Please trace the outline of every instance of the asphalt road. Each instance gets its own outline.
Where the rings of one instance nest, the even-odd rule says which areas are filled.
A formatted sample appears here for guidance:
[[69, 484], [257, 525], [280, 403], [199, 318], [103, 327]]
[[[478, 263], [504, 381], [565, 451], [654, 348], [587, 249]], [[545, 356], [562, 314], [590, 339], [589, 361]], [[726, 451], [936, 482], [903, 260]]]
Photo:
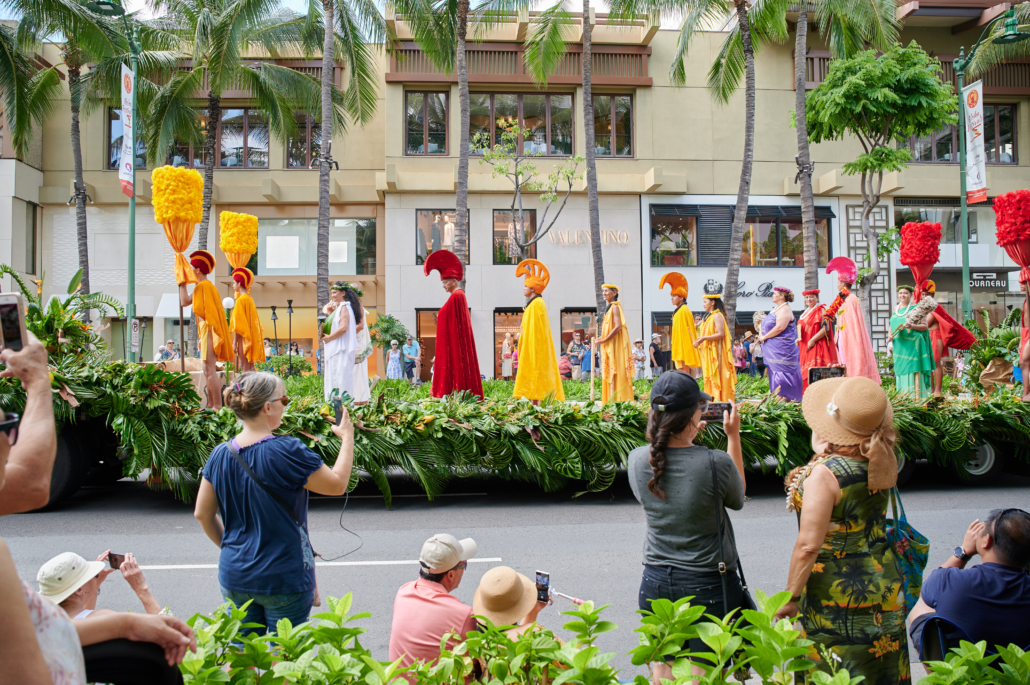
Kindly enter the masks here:
[[[417, 577], [416, 560], [423, 541], [437, 531], [475, 538], [479, 546], [479, 561], [470, 565], [455, 595], [469, 604], [482, 573], [501, 562], [531, 577], [535, 569], [550, 571], [552, 586], [563, 592], [610, 606], [605, 615], [621, 628], [602, 637], [601, 649], [617, 653], [614, 662], [628, 674], [635, 672], [625, 652], [634, 645], [644, 519], [623, 475], [609, 491], [573, 498], [573, 492], [544, 493], [530, 486], [496, 480], [469, 480], [453, 483], [448, 494], [431, 503], [409, 481], [394, 481], [394, 505], [389, 511], [371, 486], [364, 483], [350, 500], [342, 522], [361, 537], [361, 548], [334, 564], [317, 569], [322, 595], [354, 593], [354, 611], [370, 611], [373, 616], [362, 623], [369, 631], [362, 641], [378, 658], [387, 659], [393, 597], [400, 585]], [[136, 554], [156, 598], [180, 617], [213, 610], [221, 602], [217, 580], [218, 549], [208, 540], [192, 516], [192, 508], [136, 482], [122, 481], [110, 487], [84, 489], [57, 511], [0, 518], [0, 536], [7, 541], [22, 578], [32, 582], [40, 565], [59, 552], [74, 551], [90, 559], [107, 549]], [[957, 485], [940, 472], [922, 463], [902, 493], [910, 523], [931, 540], [929, 569], [935, 568], [951, 554], [969, 523], [992, 508], [1030, 505], [1030, 477], [1007, 476], [996, 486], [973, 488]], [[784, 587], [797, 520], [785, 510], [782, 483], [774, 477], [751, 474], [746, 507], [731, 516], [749, 585], [771, 593]], [[311, 501], [310, 524], [314, 546], [328, 559], [355, 549], [359, 540], [340, 529], [342, 498], [318, 498]], [[119, 610], [142, 610], [138, 601], [118, 574], [112, 574], [103, 586], [99, 606]], [[541, 614], [542, 623], [558, 630], [565, 619], [558, 614], [571, 606], [561, 599]]]

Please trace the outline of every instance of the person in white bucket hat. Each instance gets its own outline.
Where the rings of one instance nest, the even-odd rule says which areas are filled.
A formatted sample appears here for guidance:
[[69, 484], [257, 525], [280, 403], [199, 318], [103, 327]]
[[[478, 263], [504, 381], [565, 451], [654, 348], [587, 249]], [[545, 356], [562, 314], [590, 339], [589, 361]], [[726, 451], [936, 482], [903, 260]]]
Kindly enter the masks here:
[[[37, 575], [41, 595], [59, 605], [71, 618], [80, 619], [95, 613], [101, 584], [115, 570], [108, 568], [105, 562], [109, 560], [111, 554], [109, 550], [101, 554], [95, 562], [89, 562], [75, 553], [65, 552], [51, 559], [42, 566]], [[126, 553], [120, 558], [119, 571], [140, 600], [147, 614], [162, 614], [162, 608], [151, 592], [141, 569], [132, 553]], [[109, 610], [102, 609], [96, 614], [113, 613]]]
[[439, 659], [441, 639], [447, 632], [456, 631], [463, 640], [467, 633], [477, 628], [477, 622], [472, 616], [472, 608], [449, 594], [460, 585], [468, 561], [479, 552], [475, 541], [470, 538], [459, 540], [450, 534], [435, 534], [424, 543], [419, 559], [419, 578], [402, 586], [395, 597], [389, 652], [391, 662], [403, 657], [402, 666], [408, 666], [419, 660], [431, 663]]

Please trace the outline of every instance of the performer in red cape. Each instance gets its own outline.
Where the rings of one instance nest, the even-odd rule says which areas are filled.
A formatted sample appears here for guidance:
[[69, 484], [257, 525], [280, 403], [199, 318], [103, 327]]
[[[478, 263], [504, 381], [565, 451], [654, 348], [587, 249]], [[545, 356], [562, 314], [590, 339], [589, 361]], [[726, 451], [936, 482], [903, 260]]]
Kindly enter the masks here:
[[813, 367], [826, 367], [839, 364], [837, 349], [833, 336], [833, 322], [823, 319], [825, 308], [819, 301], [820, 289], [804, 290], [803, 292], [806, 309], [798, 321], [800, 363], [802, 376], [803, 392], [808, 390], [809, 382], [809, 370]]
[[[936, 367], [932, 376], [932, 393], [938, 395], [942, 394], [943, 378], [944, 371], [941, 361], [942, 357], [949, 348], [961, 350], [968, 350], [974, 345], [976, 340], [974, 335], [950, 316], [941, 305], [927, 315], [927, 323]], [[922, 290], [925, 296], [935, 297], [935, 283], [931, 280], [925, 280]]]
[[443, 289], [451, 295], [438, 313], [435, 360], [431, 395], [435, 397], [442, 397], [454, 392], [467, 390], [482, 398], [483, 394], [481, 377], [467, 301], [464, 293], [458, 286], [463, 274], [463, 265], [455, 254], [446, 250], [436, 250], [424, 262], [424, 272], [427, 276], [434, 270], [439, 270]]
[[840, 256], [831, 260], [827, 266], [826, 273], [837, 272], [839, 294], [824, 314], [824, 319], [837, 319], [836, 337], [840, 362], [845, 365], [848, 377], [864, 376], [881, 384], [877, 362], [873, 352], [871, 336], [867, 328], [860, 300], [851, 290], [857, 279], [857, 265], [848, 257]]

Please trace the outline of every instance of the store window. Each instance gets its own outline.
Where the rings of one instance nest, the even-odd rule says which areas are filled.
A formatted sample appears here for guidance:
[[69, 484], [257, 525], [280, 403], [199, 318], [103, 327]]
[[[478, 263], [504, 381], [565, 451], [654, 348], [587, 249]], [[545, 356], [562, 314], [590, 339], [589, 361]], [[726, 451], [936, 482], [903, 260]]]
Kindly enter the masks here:
[[632, 156], [632, 98], [628, 95], [594, 95], [595, 141], [595, 154], [599, 156]]
[[[743, 242], [740, 262], [742, 266], [785, 267], [804, 267], [803, 225], [802, 220], [784, 217], [748, 216], [745, 221]], [[816, 248], [818, 265], [825, 266], [829, 260], [829, 218], [816, 218]]]
[[[454, 252], [455, 216], [455, 210], [438, 209], [416, 210], [416, 264], [421, 265], [432, 252], [442, 249]], [[469, 254], [470, 250], [466, 250], [466, 258], [465, 263], [469, 264]], [[470, 225], [467, 217], [466, 226]]]
[[[256, 274], [271, 276], [280, 275], [317, 275], [317, 219], [259, 219], [259, 242], [256, 263], [252, 257], [251, 264]], [[376, 273], [376, 219], [331, 219], [329, 231], [329, 272], [333, 275], [367, 275]]]
[[296, 116], [297, 134], [288, 138], [287, 143], [287, 168], [309, 168], [317, 159], [320, 154], [321, 134], [321, 124], [310, 117], [298, 113]]
[[[1016, 164], [1016, 133], [1015, 104], [983, 104], [985, 160], [990, 164]], [[959, 163], [958, 132], [957, 125], [948, 125], [926, 136], [919, 137], [915, 136], [898, 142], [898, 149], [907, 148], [912, 152], [912, 162], [933, 163]]]
[[223, 109], [221, 115], [218, 148], [220, 152], [218, 163], [222, 168], [268, 168], [269, 130], [267, 116], [259, 110], [249, 109]]
[[419, 377], [423, 382], [432, 382], [432, 367], [436, 352], [437, 324], [439, 309], [421, 309], [416, 311], [417, 318], [416, 325], [416, 337], [421, 349], [421, 371]]
[[406, 92], [406, 155], [447, 155], [447, 130], [448, 108], [447, 94], [442, 92]]
[[597, 325], [596, 308], [583, 308], [581, 309], [561, 309], [561, 348], [559, 352], [567, 350], [569, 343], [573, 341], [574, 333], [580, 333], [581, 340], [585, 341], [589, 338], [594, 338], [597, 334]]
[[[960, 200], [949, 198], [896, 198], [895, 203], [895, 225], [899, 228], [910, 222], [923, 222], [940, 223], [942, 227], [942, 244], [961, 244]], [[995, 245], [995, 214], [990, 202], [968, 206], [969, 244]]]
[[[115, 170], [119, 168], [121, 159], [123, 128], [120, 108], [108, 108], [108, 168]], [[136, 153], [135, 166], [136, 170], [146, 170], [146, 156], [147, 150], [145, 137], [141, 129], [137, 129], [135, 139]]]
[[200, 131], [200, 139], [194, 143], [173, 142], [169, 152], [168, 164], [172, 166], [202, 168], [206, 165], [207, 155], [207, 143], [208, 123], [207, 108], [199, 111], [198, 124]]
[[503, 357], [505, 338], [509, 339], [509, 345], [515, 346], [519, 338], [523, 313], [523, 309], [507, 308], [499, 308], [494, 310], [494, 361], [493, 366], [495, 379], [514, 379], [514, 362], [506, 368]]
[[[536, 244], [531, 245], [526, 249], [524, 254], [509, 254], [509, 248], [513, 242], [511, 238], [512, 234], [520, 229], [517, 220], [518, 214], [509, 210], [494, 210], [493, 215], [493, 265], [517, 264], [523, 259], [529, 258], [536, 259]], [[536, 234], [536, 210], [523, 210], [524, 234], [521, 238], [521, 242], [531, 241]]]
[[501, 142], [505, 124], [517, 124], [521, 129], [530, 131], [526, 136], [520, 135], [519, 143], [525, 155], [556, 156], [568, 156], [573, 154], [573, 96], [569, 94], [503, 94], [471, 93], [470, 98], [470, 113], [469, 136], [471, 154], [480, 154]]
[[652, 213], [651, 222], [651, 242], [652, 266], [696, 266], [698, 262], [697, 235], [697, 216], [656, 216]]

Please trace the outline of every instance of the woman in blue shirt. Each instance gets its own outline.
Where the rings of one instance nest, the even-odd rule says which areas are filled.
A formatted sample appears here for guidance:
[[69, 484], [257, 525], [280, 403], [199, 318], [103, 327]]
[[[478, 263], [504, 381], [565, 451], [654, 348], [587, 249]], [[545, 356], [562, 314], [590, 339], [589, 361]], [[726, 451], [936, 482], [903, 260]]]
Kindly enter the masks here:
[[255, 477], [250, 476], [226, 443], [216, 447], [206, 463], [194, 513], [209, 538], [220, 547], [219, 582], [223, 597], [239, 606], [252, 599], [244, 623], [256, 623], [273, 630], [279, 618], [288, 618], [295, 625], [307, 620], [316, 592], [313, 552], [307, 536], [308, 491], [334, 496], [345, 494], [353, 466], [353, 425], [345, 409], [340, 424], [331, 429], [341, 441], [340, 451], [331, 469], [297, 438], [273, 435], [290, 400], [280, 379], [269, 372], [251, 372], [240, 375], [234, 384], [224, 389], [223, 400], [243, 423], [243, 431], [230, 442]]

